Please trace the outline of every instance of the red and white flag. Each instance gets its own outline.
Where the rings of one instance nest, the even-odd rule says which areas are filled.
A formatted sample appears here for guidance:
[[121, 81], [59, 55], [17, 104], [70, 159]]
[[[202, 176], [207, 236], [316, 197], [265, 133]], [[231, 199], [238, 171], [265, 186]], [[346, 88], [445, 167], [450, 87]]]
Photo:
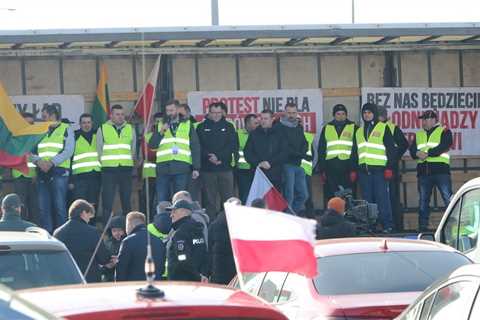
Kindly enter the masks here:
[[257, 167], [256, 169], [254, 178], [247, 198], [246, 205], [250, 206], [253, 201], [258, 198], [264, 199], [269, 209], [277, 211], [283, 211], [288, 208], [288, 202], [284, 198], [280, 192], [275, 188], [260, 168]]
[[145, 84], [141, 94], [140, 95], [135, 106], [134, 111], [137, 115], [143, 119], [146, 126], [144, 127], [148, 128], [149, 126], [151, 115], [151, 111], [153, 107], [155, 96], [157, 82], [160, 64], [161, 55], [159, 56], [152, 70], [148, 79]]
[[292, 215], [278, 212], [273, 213], [269, 210], [247, 207], [231, 203], [224, 203], [229, 232], [238, 273], [253, 272], [266, 272], [275, 271], [296, 273], [311, 278], [315, 277], [317, 273], [317, 266], [314, 249], [316, 221], [297, 217]]

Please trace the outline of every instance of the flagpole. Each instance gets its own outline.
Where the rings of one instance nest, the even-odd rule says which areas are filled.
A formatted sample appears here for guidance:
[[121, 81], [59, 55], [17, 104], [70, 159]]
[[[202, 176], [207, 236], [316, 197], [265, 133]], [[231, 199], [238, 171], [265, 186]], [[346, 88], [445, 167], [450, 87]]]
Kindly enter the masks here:
[[[258, 165], [257, 168], [257, 169], [261, 174], [268, 182], [270, 186], [279, 192], [281, 192], [280, 191], [276, 189], [268, 178]], [[288, 203], [288, 201], [286, 201], [288, 209], [293, 213], [293, 215], [297, 216], [296, 212], [294, 211]]]

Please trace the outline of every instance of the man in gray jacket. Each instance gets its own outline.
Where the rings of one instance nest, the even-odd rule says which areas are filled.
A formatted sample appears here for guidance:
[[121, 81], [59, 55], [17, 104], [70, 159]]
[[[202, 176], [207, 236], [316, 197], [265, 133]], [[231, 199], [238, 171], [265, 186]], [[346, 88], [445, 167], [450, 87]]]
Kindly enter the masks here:
[[156, 157], [156, 182], [157, 202], [168, 201], [171, 199], [171, 190], [174, 193], [182, 190], [186, 190], [190, 178], [195, 179], [199, 178], [200, 160], [200, 143], [196, 132], [190, 120], [179, 117], [177, 108], [180, 103], [176, 100], [168, 101], [165, 108], [165, 118], [162, 123], [159, 123], [158, 128], [153, 134], [148, 144], [149, 147], [157, 150]]

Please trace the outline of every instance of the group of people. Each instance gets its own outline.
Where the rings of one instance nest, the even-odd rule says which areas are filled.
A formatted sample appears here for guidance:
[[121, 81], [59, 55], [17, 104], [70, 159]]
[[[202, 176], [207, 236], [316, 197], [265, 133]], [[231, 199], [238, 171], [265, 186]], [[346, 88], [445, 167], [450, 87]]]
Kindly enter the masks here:
[[[227, 199], [237, 195], [245, 204], [256, 168], [260, 168], [276, 189], [280, 191], [288, 203], [288, 211], [297, 215], [313, 217], [311, 193], [312, 174], [317, 171], [324, 186], [326, 204], [340, 188], [355, 188], [358, 181], [363, 199], [379, 205], [379, 231], [390, 232], [403, 229], [399, 199], [399, 160], [408, 148], [412, 157], [418, 162], [417, 168], [420, 200], [419, 230], [428, 229], [430, 199], [433, 187], [437, 186], [446, 205], [452, 193], [448, 150], [452, 142], [452, 132], [438, 124], [437, 114], [430, 109], [421, 116], [423, 127], [410, 145], [400, 129], [388, 120], [386, 108], [369, 103], [364, 104], [361, 111], [363, 123], [361, 128], [348, 119], [347, 108], [341, 104], [333, 106], [333, 119], [322, 128], [316, 148], [314, 143], [315, 133], [305, 132], [296, 104], [288, 103], [283, 113], [277, 116], [270, 110], [264, 110], [259, 114], [247, 114], [244, 119], [243, 128], [236, 129], [234, 123], [228, 119], [228, 107], [222, 102], [210, 103], [205, 119], [198, 121], [192, 116], [188, 105], [172, 100], [166, 103], [164, 112], [153, 115], [152, 126], [139, 133], [138, 127], [127, 122], [124, 108], [120, 105], [112, 105], [109, 121], [95, 125], [91, 114], [81, 114], [79, 121], [80, 129], [73, 131], [69, 121], [62, 121], [58, 110], [50, 104], [42, 109], [42, 120], [53, 122], [47, 134], [40, 142], [30, 156], [28, 174], [12, 169], [15, 191], [26, 204], [25, 217], [51, 233], [67, 220], [67, 193], [71, 194], [71, 200], [83, 199], [94, 205], [97, 211], [100, 197], [103, 223], [111, 216], [115, 197], [118, 189], [123, 214], [131, 211], [131, 200], [134, 172], [138, 169], [144, 182], [140, 202], [140, 212], [153, 212], [156, 204], [168, 201], [177, 191], [188, 190], [194, 200], [202, 203], [210, 220], [215, 219]], [[33, 115], [24, 112], [24, 119], [33, 124]], [[313, 155], [317, 154], [317, 162], [313, 167]], [[32, 206], [38, 200], [38, 213]]]

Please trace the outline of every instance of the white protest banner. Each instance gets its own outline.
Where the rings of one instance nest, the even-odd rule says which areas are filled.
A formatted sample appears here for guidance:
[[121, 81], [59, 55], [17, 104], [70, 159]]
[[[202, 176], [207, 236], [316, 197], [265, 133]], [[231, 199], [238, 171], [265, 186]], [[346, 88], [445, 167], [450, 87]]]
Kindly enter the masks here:
[[480, 155], [480, 144], [473, 143], [480, 135], [480, 126], [478, 114], [480, 107], [480, 88], [472, 87], [466, 88], [362, 88], [362, 99], [363, 103], [370, 102], [386, 107], [390, 118], [405, 134], [409, 141], [413, 140], [416, 132], [422, 127], [421, 120], [417, 118], [426, 110], [434, 110], [438, 112], [440, 124], [450, 129], [453, 135], [453, 144], [451, 150], [451, 154], [455, 155], [470, 156], [476, 156]]
[[49, 105], [54, 105], [60, 110], [61, 118], [66, 118], [78, 125], [78, 121], [81, 114], [85, 112], [85, 106], [84, 97], [81, 95], [24, 95], [20, 96], [11, 96], [12, 102], [19, 112], [29, 112], [34, 114], [36, 120], [41, 120], [41, 111], [44, 106]]
[[322, 93], [320, 89], [299, 89], [297, 90], [290, 90], [240, 91], [205, 91], [189, 92], [188, 97], [188, 103], [192, 110], [192, 114], [200, 119], [208, 112], [208, 105], [214, 102], [224, 102], [228, 108], [228, 118], [234, 121], [238, 129], [243, 127], [243, 118], [250, 113], [258, 114], [265, 109], [269, 109], [275, 112], [283, 112], [286, 104], [290, 102], [296, 103], [301, 116], [305, 131], [312, 132], [318, 132], [323, 122], [322, 105], [323, 101], [322, 97]]

